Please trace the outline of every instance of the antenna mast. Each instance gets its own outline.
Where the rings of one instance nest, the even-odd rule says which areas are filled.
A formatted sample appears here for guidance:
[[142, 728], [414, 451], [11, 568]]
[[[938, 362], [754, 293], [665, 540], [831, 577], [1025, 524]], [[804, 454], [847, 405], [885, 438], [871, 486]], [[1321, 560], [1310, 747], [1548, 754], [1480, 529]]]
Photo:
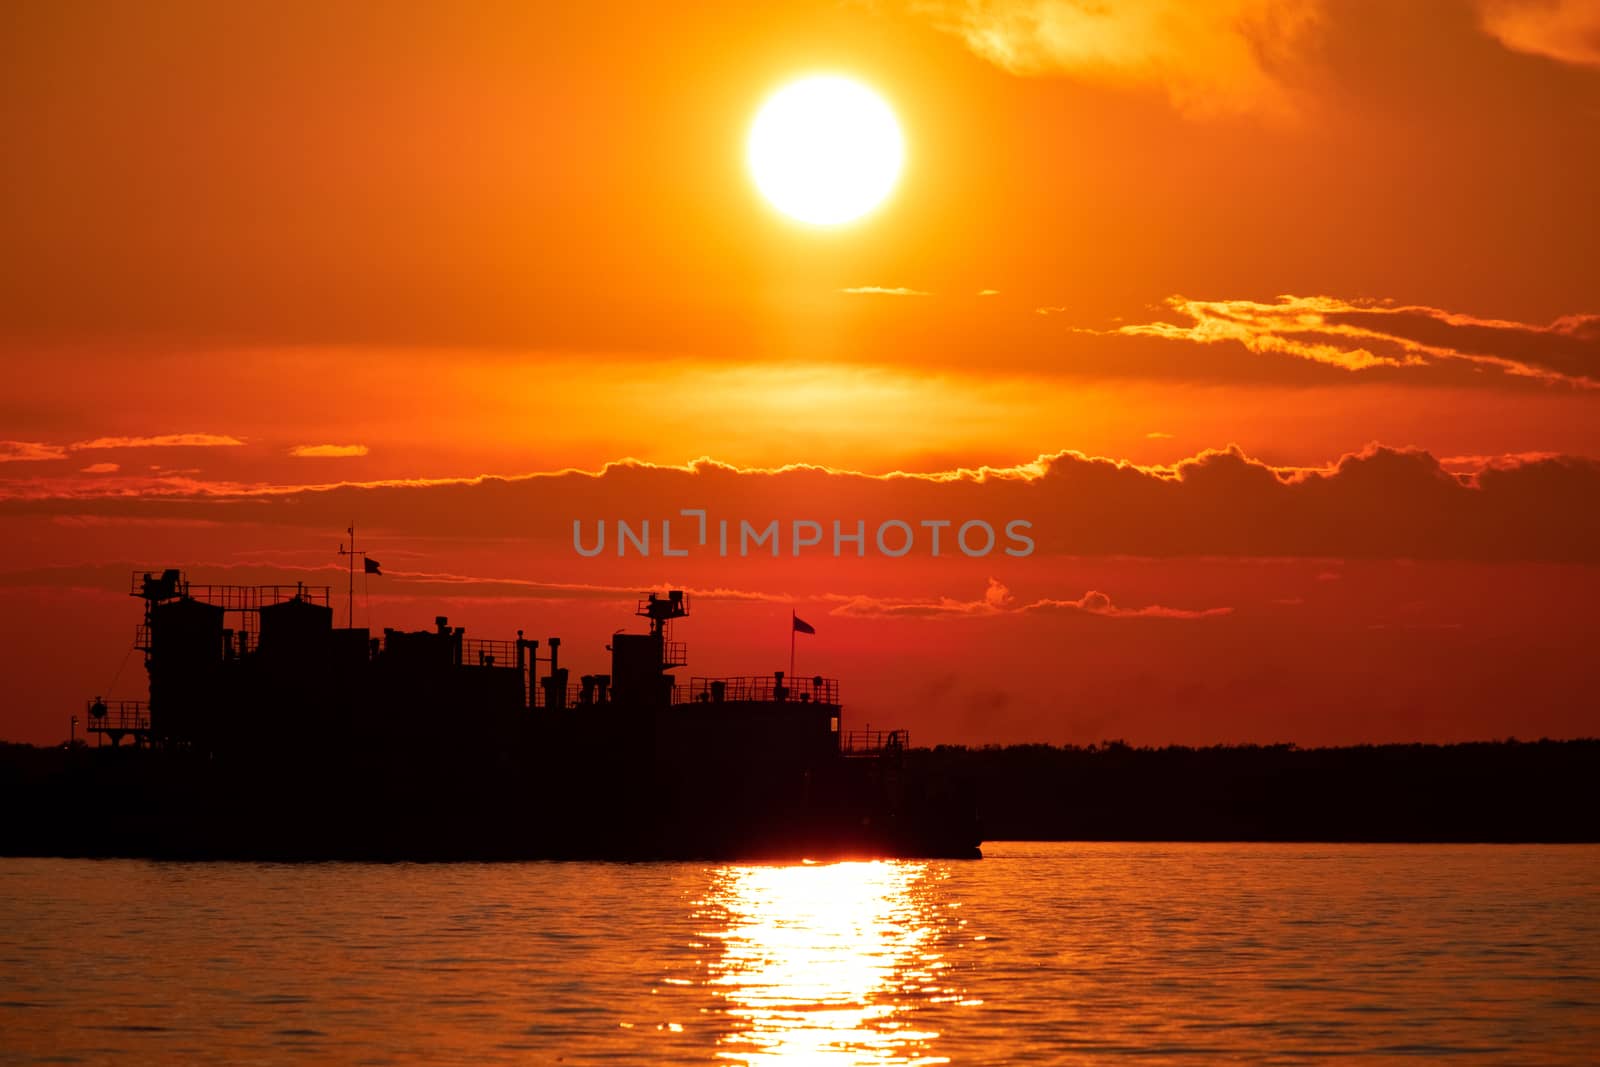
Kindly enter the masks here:
[[362, 550], [357, 550], [355, 546], [354, 519], [346, 531], [351, 536], [348, 551], [342, 542], [339, 547], [339, 555], [348, 557], [347, 618], [347, 629], [353, 629], [353, 598], [354, 576], [354, 560], [358, 555], [364, 558], [364, 574], [366, 552]]

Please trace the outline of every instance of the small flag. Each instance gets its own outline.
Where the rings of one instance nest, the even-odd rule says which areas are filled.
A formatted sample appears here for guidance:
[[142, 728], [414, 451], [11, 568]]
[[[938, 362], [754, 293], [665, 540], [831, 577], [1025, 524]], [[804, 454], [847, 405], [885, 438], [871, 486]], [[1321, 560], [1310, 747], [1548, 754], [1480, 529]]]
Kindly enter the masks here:
[[371, 574], [381, 575], [380, 565], [378, 561], [369, 557], [364, 557], [364, 573]]
[[815, 630], [813, 626], [805, 621], [800, 619], [797, 615], [793, 617], [793, 628], [795, 632], [807, 634], [815, 634]]

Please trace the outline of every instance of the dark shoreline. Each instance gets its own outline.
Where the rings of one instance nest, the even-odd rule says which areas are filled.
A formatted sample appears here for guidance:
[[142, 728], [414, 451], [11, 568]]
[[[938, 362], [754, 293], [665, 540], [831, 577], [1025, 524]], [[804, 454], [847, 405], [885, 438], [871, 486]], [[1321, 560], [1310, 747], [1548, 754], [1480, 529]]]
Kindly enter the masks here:
[[[1136, 748], [1117, 742], [1085, 747], [1035, 745], [912, 749], [906, 752], [907, 770], [925, 781], [957, 782], [977, 797], [983, 839], [994, 841], [1571, 844], [1600, 842], [1600, 806], [1593, 804], [1595, 782], [1600, 781], [1600, 739], [1360, 746], [1302, 749], [1291, 745]], [[492, 826], [482, 826], [476, 838], [439, 849], [396, 838], [371, 855], [328, 856], [282, 839], [264, 851], [213, 837], [202, 848], [150, 849], [131, 841], [122, 849], [103, 836], [88, 850], [77, 831], [84, 774], [111, 753], [0, 743], [0, 804], [13, 816], [0, 834], [0, 855], [155, 855], [176, 859], [254, 859], [298, 862], [337, 859], [448, 861], [455, 860], [703, 858], [709, 860], [781, 858], [793, 849], [783, 846], [763, 856], [746, 844], [732, 854], [683, 856], [556, 851], [531, 854], [524, 849], [496, 847]], [[107, 813], [113, 820], [139, 819], [136, 810]], [[855, 852], [848, 844], [819, 854]]]
[[968, 781], [978, 797], [984, 837], [989, 840], [1254, 841], [1341, 843], [1600, 843], [1600, 805], [1595, 804], [1595, 783], [1600, 781], [1600, 739], [1524, 742], [1509, 740], [1445, 745], [1401, 744], [1302, 749], [1291, 745], [1136, 748], [1117, 742], [1085, 747], [1026, 746], [916, 749], [907, 757], [925, 772]]

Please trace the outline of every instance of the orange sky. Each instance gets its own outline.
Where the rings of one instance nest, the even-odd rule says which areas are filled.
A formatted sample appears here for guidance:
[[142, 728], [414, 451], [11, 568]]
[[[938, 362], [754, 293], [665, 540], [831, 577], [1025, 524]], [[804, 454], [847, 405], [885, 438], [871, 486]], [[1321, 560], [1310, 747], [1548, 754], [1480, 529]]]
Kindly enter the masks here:
[[[632, 589], [672, 582], [703, 590], [689, 631], [695, 671], [749, 673], [784, 666], [790, 605], [817, 624], [811, 667], [843, 677], [849, 715], [910, 727], [917, 741], [1339, 741], [1596, 734], [1594, 593], [1600, 592], [1600, 206], [1600, 18], [1579, 0], [1389, 3], [1021, 0], [981, 4], [588, 5], [558, 13], [521, 5], [16, 4], [0, 42], [0, 547], [0, 661], [13, 681], [0, 736], [47, 742], [88, 694], [137, 695], [137, 663], [117, 675], [138, 606], [122, 595], [128, 567], [177, 564], [216, 582], [317, 574], [353, 514], [390, 575], [371, 589], [372, 624], [423, 627], [442, 609], [474, 630], [565, 633], [576, 667], [601, 668], [603, 637], [628, 620]], [[842, 72], [880, 91], [904, 126], [907, 166], [889, 202], [861, 222], [823, 231], [784, 219], [759, 198], [741, 158], [746, 130], [766, 93], [809, 72]], [[1028, 518], [1039, 549], [1025, 558], [583, 560], [569, 544], [572, 519], [657, 518], [700, 505], [737, 519]]]

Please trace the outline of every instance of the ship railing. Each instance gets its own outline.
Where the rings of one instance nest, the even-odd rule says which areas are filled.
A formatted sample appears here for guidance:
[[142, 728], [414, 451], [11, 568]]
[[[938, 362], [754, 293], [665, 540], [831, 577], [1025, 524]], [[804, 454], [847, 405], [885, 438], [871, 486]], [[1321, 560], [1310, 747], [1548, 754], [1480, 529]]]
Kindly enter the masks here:
[[771, 675], [717, 678], [693, 677], [686, 687], [674, 687], [673, 703], [732, 702], [776, 702], [780, 700], [839, 705], [838, 679], [817, 676], [784, 681], [781, 686]]
[[517, 641], [511, 640], [464, 638], [462, 642], [461, 664], [468, 666], [487, 666], [513, 668], [517, 666]]
[[845, 732], [841, 737], [840, 750], [844, 755], [858, 756], [879, 755], [901, 751], [909, 747], [909, 733], [903, 729], [882, 731], [866, 730]]
[[[145, 701], [131, 700], [90, 702], [85, 717], [88, 732], [133, 731], [150, 729], [149, 703]], [[101, 710], [101, 714], [95, 715], [96, 707]]]
[[245, 586], [239, 585], [199, 585], [189, 584], [186, 592], [193, 599], [231, 611], [251, 611], [298, 598], [322, 606], [330, 605], [330, 586], [282, 585]]
[[170, 583], [162, 584], [167, 572], [160, 570], [140, 570], [132, 572], [130, 594], [143, 597], [147, 592], [155, 593], [158, 600], [184, 596], [231, 611], [255, 611], [263, 607], [299, 598], [323, 606], [330, 605], [330, 586], [309, 586], [299, 583], [292, 585], [232, 585], [192, 584], [183, 573]]

